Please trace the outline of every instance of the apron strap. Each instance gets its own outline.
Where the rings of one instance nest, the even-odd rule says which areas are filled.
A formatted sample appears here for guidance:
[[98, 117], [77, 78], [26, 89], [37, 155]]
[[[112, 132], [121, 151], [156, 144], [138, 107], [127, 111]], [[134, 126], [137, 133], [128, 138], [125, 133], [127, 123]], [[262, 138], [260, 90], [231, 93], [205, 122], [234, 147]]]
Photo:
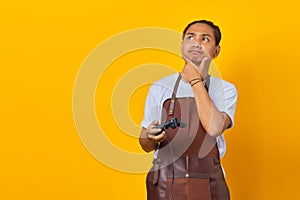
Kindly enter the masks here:
[[[174, 109], [176, 97], [176, 95], [178, 88], [179, 83], [181, 79], [181, 75], [179, 72], [179, 75], [174, 86], [171, 100], [169, 107], [169, 111], [168, 114], [169, 116], [173, 116], [174, 114]], [[205, 81], [205, 87], [207, 91], [208, 92], [209, 92], [210, 76], [211, 75], [208, 75]]]
[[208, 93], [209, 91], [210, 79], [210, 75], [207, 75], [207, 78], [205, 80], [205, 85], [204, 85]]
[[181, 75], [179, 72], [179, 75], [176, 81], [173, 91], [171, 101], [169, 107], [169, 114], [167, 115], [172, 116], [173, 116], [174, 112], [174, 108], [175, 104], [176, 95], [178, 88], [179, 83], [181, 79]]

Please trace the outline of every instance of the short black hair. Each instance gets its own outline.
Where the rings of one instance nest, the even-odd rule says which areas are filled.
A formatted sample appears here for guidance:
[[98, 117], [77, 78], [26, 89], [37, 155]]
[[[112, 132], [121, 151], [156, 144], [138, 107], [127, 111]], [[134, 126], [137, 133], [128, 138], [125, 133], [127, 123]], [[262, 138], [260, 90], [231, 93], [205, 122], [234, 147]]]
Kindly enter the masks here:
[[200, 23], [206, 24], [213, 28], [214, 35], [215, 39], [216, 46], [218, 46], [221, 40], [221, 32], [219, 27], [212, 22], [207, 20], [196, 20], [198, 21], [194, 21], [188, 24], [184, 30], [183, 33], [182, 39], [184, 39], [185, 35], [187, 31], [193, 24]]

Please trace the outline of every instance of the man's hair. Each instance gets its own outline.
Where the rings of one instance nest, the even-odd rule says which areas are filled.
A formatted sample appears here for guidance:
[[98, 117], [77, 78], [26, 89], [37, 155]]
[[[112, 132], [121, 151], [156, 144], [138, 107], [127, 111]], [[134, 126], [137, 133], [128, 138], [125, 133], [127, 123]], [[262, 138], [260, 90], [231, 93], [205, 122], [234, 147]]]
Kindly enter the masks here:
[[221, 32], [218, 26], [216, 26], [213, 22], [206, 20], [196, 20], [198, 21], [194, 21], [188, 24], [184, 30], [183, 33], [182, 39], [184, 39], [185, 35], [187, 31], [190, 27], [191, 26], [194, 24], [199, 23], [207, 24], [208, 25], [212, 28], [213, 28], [214, 35], [215, 39], [216, 46], [218, 46], [220, 42], [221, 38]]

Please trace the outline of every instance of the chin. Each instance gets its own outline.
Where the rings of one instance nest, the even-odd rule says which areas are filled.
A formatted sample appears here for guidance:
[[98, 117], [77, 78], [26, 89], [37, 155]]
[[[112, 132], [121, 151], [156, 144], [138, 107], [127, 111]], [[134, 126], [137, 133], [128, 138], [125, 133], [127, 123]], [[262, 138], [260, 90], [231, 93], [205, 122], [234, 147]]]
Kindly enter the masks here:
[[191, 60], [193, 64], [197, 65], [198, 67], [200, 65], [201, 61], [200, 62], [197, 58], [197, 60]]

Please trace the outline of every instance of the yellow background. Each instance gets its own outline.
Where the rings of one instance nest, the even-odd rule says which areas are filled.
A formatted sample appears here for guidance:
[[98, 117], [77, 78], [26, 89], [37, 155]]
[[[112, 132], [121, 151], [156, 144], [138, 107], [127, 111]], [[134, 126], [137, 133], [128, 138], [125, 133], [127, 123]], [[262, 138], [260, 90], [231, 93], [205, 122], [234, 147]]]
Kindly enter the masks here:
[[[299, 139], [298, 123], [300, 113], [299, 76], [300, 69], [299, 52], [300, 40], [299, 11], [300, 7], [296, 0], [276, 1], [186, 1], [89, 1], [30, 1], [10, 1], [2, 2], [0, 8], [0, 25], [1, 29], [0, 48], [1, 71], [0, 76], [1, 101], [0, 108], [1, 137], [0, 142], [0, 199], [145, 199], [145, 174], [124, 173], [105, 166], [92, 156], [81, 143], [73, 120], [72, 105], [72, 94], [75, 79], [82, 62], [96, 46], [111, 36], [130, 29], [146, 27], [162, 27], [178, 31], [182, 31], [186, 24], [193, 20], [205, 18], [213, 21], [220, 26], [223, 34], [221, 55], [215, 61], [224, 79], [228, 80], [235, 84], [239, 92], [239, 96], [234, 128], [225, 133], [228, 147], [227, 153], [223, 161], [233, 200], [299, 199], [298, 186], [300, 176]], [[182, 64], [175, 57], [155, 51], [145, 51], [130, 55], [119, 61], [129, 70], [137, 64], [156, 62], [169, 65], [179, 71]], [[132, 119], [137, 123], [142, 119], [143, 105], [147, 86], [136, 91], [128, 105]], [[115, 144], [129, 151], [142, 152], [136, 139], [132, 137], [116, 137], [119, 133], [108, 135]]]

